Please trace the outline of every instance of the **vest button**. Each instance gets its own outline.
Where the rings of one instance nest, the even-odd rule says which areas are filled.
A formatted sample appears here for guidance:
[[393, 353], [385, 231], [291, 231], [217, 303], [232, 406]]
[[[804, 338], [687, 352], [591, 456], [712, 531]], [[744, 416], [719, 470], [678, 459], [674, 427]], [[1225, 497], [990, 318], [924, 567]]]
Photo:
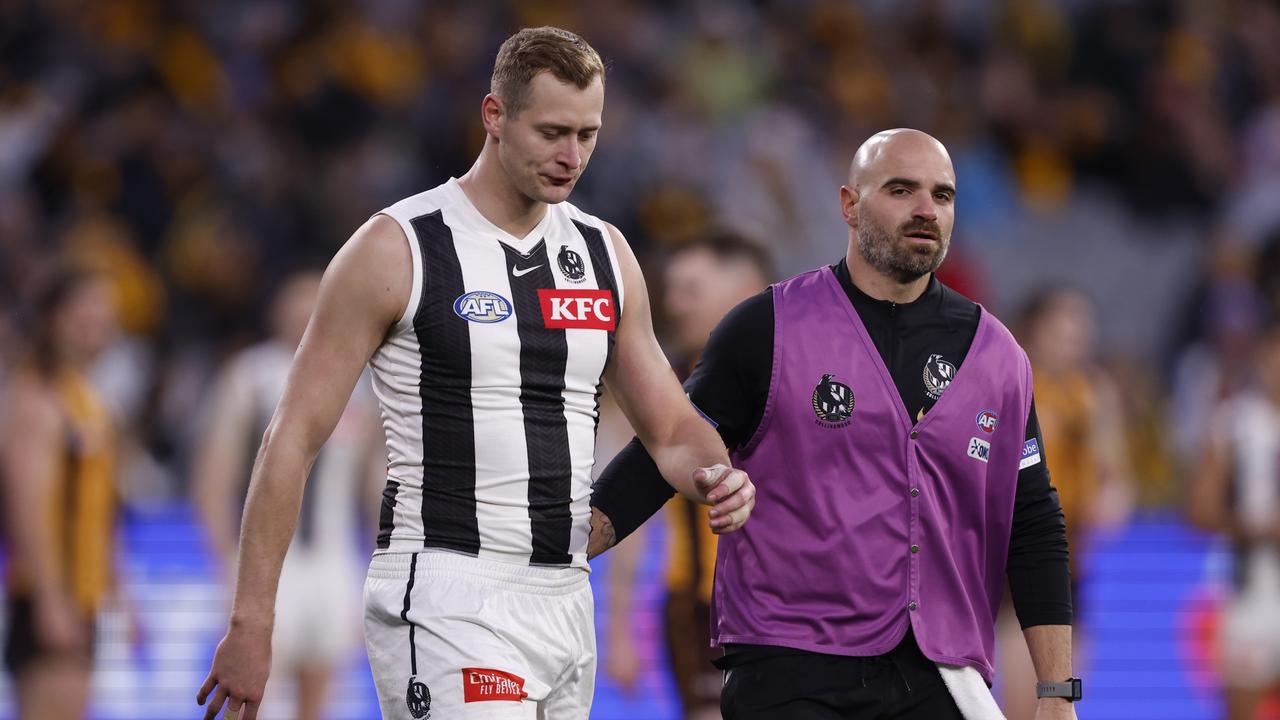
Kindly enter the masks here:
[[912, 431], [910, 434], [910, 438], [913, 439], [917, 439], [919, 434], [918, 431]]
[[910, 546], [910, 552], [913, 553], [918, 553], [920, 549], [918, 545], [914, 544]]
[[908, 605], [908, 609], [913, 612], [918, 609], [918, 603], [912, 600]]
[[918, 497], [920, 493], [919, 489], [917, 488], [912, 488], [911, 487], [910, 492], [911, 497]]

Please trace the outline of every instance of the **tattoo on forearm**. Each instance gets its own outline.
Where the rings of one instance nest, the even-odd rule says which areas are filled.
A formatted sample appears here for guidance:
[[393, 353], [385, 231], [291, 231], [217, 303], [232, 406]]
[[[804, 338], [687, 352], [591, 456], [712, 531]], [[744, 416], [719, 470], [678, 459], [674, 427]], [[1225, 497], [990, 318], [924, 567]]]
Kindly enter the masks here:
[[600, 510], [592, 508], [591, 529], [588, 544], [588, 558], [593, 558], [601, 554], [615, 545], [617, 541], [616, 534], [612, 521]]

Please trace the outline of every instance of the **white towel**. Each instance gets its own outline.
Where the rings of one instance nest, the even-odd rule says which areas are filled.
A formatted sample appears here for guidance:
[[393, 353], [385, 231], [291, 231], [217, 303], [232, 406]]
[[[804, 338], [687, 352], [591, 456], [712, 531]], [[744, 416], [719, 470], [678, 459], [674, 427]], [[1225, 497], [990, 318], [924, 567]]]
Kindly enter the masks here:
[[965, 720], [1006, 720], [984, 680], [974, 667], [946, 665], [939, 663], [938, 668], [944, 682]]

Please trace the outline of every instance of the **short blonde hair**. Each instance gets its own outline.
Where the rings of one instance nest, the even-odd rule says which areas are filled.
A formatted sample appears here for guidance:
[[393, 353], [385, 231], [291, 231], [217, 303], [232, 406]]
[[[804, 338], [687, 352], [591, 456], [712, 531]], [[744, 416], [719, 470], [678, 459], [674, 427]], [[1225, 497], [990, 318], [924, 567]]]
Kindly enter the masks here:
[[533, 78], [542, 71], [548, 71], [559, 80], [572, 83], [580, 89], [586, 89], [598, 75], [603, 83], [605, 71], [600, 55], [579, 35], [557, 27], [546, 26], [523, 29], [511, 36], [502, 44], [497, 55], [491, 80], [491, 93], [502, 99], [509, 114], [516, 115], [527, 104], [530, 84]]

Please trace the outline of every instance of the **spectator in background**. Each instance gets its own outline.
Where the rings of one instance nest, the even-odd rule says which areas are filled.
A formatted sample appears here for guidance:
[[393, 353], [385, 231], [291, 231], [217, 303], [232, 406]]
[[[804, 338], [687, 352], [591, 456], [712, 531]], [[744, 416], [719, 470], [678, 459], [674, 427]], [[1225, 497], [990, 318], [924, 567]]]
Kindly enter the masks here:
[[[711, 664], [720, 653], [711, 647], [710, 606], [718, 537], [709, 530], [708, 509], [676, 497], [667, 503], [668, 553], [666, 565], [667, 591], [663, 616], [668, 660], [686, 719], [718, 718], [722, 674]], [[689, 375], [714, 327], [732, 307], [765, 289], [772, 275], [772, 260], [764, 249], [735, 232], [714, 230], [673, 250], [666, 261], [661, 308], [670, 325], [668, 351], [673, 367], [682, 380]], [[636, 595], [636, 569], [645, 541], [638, 538], [615, 549], [610, 566], [610, 620], [605, 670], [612, 679], [627, 689], [634, 686], [641, 665], [636, 652], [629, 604]]]
[[[374, 526], [383, 478], [381, 428], [366, 385], [359, 386], [311, 469], [311, 476], [305, 488], [301, 516], [283, 566], [278, 593], [272, 657], [274, 678], [293, 679], [297, 704], [284, 703], [279, 685], [272, 685], [259, 717], [319, 720], [333, 676], [360, 643], [359, 559], [356, 552], [355, 508], [364, 507], [368, 527]], [[234, 584], [239, 511], [242, 507], [256, 448], [284, 391], [289, 368], [316, 301], [320, 280], [319, 272], [302, 272], [285, 279], [271, 306], [272, 337], [239, 353], [228, 362], [213, 392], [212, 409], [197, 456], [192, 493], [229, 585]]]
[[106, 283], [80, 268], [56, 268], [34, 297], [29, 349], [14, 368], [0, 397], [0, 476], [4, 482], [11, 560], [6, 582], [8, 627], [3, 659], [15, 679], [20, 714], [23, 720], [66, 720], [85, 716], [94, 653], [97, 612], [112, 590], [113, 540], [117, 491], [114, 432], [108, 412], [85, 375], [92, 361], [109, 345], [116, 325]]
[[1266, 691], [1280, 689], [1280, 537], [1280, 325], [1272, 324], [1260, 337], [1256, 353], [1257, 382], [1233, 396], [1216, 408], [1204, 457], [1189, 489], [1187, 509], [1190, 520], [1203, 528], [1227, 534], [1235, 544], [1237, 565], [1234, 589], [1226, 611], [1220, 643], [1229, 720], [1256, 720]]
[[[1119, 394], [1107, 375], [1094, 362], [1094, 307], [1080, 291], [1064, 286], [1049, 286], [1037, 292], [1027, 303], [1021, 319], [1022, 340], [1033, 367], [1036, 410], [1045, 447], [1053, 449], [1045, 454], [1050, 478], [1059, 495], [1065, 517], [1071, 561], [1072, 593], [1076, 617], [1075, 630], [1077, 649], [1081, 641], [1080, 584], [1087, 573], [1080, 560], [1092, 529], [1115, 527], [1127, 518], [1133, 494], [1125, 450], [1125, 426]], [[1005, 605], [1000, 626], [1003, 706], [1010, 720], [1031, 720], [1037, 708], [1030, 663], [1009, 603]], [[1082, 652], [1078, 649], [1076, 672], [1083, 672]]]

